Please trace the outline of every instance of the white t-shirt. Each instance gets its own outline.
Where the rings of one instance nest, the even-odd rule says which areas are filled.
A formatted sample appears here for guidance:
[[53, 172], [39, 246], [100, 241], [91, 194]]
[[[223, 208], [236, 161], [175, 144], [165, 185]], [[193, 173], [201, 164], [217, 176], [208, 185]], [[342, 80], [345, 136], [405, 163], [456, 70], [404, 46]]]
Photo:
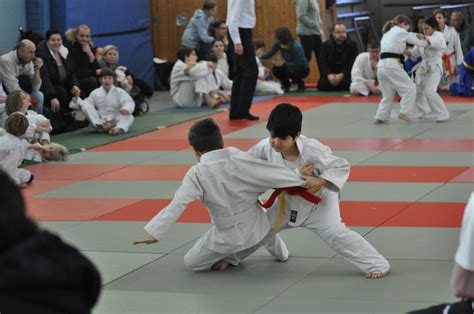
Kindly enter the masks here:
[[474, 191], [471, 195], [464, 212], [461, 231], [460, 232], [460, 239], [459, 244], [455, 258], [456, 263], [463, 268], [470, 271], [474, 271]]

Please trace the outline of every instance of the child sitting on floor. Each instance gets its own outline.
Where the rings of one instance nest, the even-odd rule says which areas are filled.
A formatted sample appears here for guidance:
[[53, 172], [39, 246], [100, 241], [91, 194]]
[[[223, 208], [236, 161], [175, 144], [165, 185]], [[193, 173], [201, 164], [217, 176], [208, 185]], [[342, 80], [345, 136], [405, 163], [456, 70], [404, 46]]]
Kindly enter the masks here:
[[116, 75], [112, 70], [106, 68], [101, 70], [100, 77], [101, 86], [93, 91], [88, 98], [84, 100], [76, 98], [71, 101], [70, 107], [77, 107], [81, 109], [95, 129], [107, 132], [111, 135], [115, 135], [128, 132], [129, 128], [134, 123], [134, 118], [132, 114], [135, 108], [135, 104], [133, 100], [127, 92], [120, 88], [115, 86], [114, 82]]

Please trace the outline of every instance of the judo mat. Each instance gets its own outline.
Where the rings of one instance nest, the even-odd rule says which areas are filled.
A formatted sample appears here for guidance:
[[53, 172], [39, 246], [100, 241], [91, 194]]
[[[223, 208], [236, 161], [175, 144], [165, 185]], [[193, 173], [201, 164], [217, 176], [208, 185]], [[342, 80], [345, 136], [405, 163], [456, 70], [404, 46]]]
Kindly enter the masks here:
[[[446, 124], [422, 119], [409, 124], [396, 119], [397, 111], [387, 125], [373, 125], [379, 97], [297, 96], [292, 95], [263, 101], [252, 106], [252, 113], [261, 116], [259, 121], [229, 121], [227, 112], [216, 112], [212, 116], [221, 127], [226, 145], [247, 149], [266, 136], [265, 124], [272, 107], [281, 102], [293, 103], [303, 110], [303, 134], [316, 138], [331, 147], [335, 154], [349, 160], [352, 166], [351, 174], [341, 194], [341, 214], [344, 222], [374, 245], [391, 262], [391, 273], [384, 279], [366, 280], [362, 273], [339, 256], [314, 234], [305, 229], [286, 230], [281, 234], [290, 252], [290, 259], [284, 263], [277, 262], [262, 248], [239, 265], [222, 272], [193, 272], [184, 268], [183, 255], [209, 227], [210, 219], [204, 206], [198, 202], [192, 202], [162, 242], [147, 246], [133, 246], [132, 242], [147, 236], [143, 228], [146, 222], [169, 202], [185, 173], [196, 161], [186, 139], [188, 130], [195, 120], [186, 121], [172, 126], [100, 146], [72, 155], [67, 162], [32, 165], [28, 167], [36, 177], [33, 186], [23, 190], [30, 215], [43, 227], [57, 233], [78, 248], [96, 264], [102, 274], [103, 290], [94, 313], [400, 313], [454, 300], [449, 285], [464, 207], [474, 186], [474, 110], [468, 98], [444, 97], [452, 118]], [[173, 113], [159, 113], [165, 115], [162, 120], [173, 120]]]

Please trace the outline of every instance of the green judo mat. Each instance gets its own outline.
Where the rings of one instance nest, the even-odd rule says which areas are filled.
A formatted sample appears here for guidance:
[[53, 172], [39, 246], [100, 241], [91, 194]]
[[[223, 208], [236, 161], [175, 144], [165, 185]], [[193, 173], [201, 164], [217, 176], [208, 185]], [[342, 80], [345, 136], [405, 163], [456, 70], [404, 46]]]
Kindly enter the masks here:
[[307, 89], [299, 91], [288, 92], [280, 96], [340, 96], [349, 95], [351, 94], [347, 91], [321, 91], [314, 89]]
[[130, 129], [127, 133], [114, 136], [109, 135], [105, 133], [98, 132], [89, 127], [72, 132], [52, 136], [52, 142], [57, 142], [67, 147], [71, 153], [76, 153], [83, 149], [89, 149], [136, 136], [142, 134], [156, 130], [162, 126], [169, 126], [190, 120], [210, 115], [216, 113], [216, 110], [208, 109], [202, 109], [198, 110], [177, 110], [170, 112], [154, 112], [135, 117], [135, 121]]

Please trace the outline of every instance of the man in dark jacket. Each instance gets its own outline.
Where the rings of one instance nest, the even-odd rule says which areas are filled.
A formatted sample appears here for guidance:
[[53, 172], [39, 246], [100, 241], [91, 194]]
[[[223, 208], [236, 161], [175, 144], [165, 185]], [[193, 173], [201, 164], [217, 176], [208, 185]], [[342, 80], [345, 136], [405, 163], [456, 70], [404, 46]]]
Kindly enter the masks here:
[[322, 91], [349, 91], [351, 80], [351, 72], [352, 66], [358, 54], [357, 46], [354, 42], [347, 38], [346, 28], [344, 24], [340, 23], [337, 23], [334, 28], [331, 38], [324, 43], [320, 55], [320, 62], [318, 62], [320, 73], [320, 79], [318, 85], [318, 89]]

